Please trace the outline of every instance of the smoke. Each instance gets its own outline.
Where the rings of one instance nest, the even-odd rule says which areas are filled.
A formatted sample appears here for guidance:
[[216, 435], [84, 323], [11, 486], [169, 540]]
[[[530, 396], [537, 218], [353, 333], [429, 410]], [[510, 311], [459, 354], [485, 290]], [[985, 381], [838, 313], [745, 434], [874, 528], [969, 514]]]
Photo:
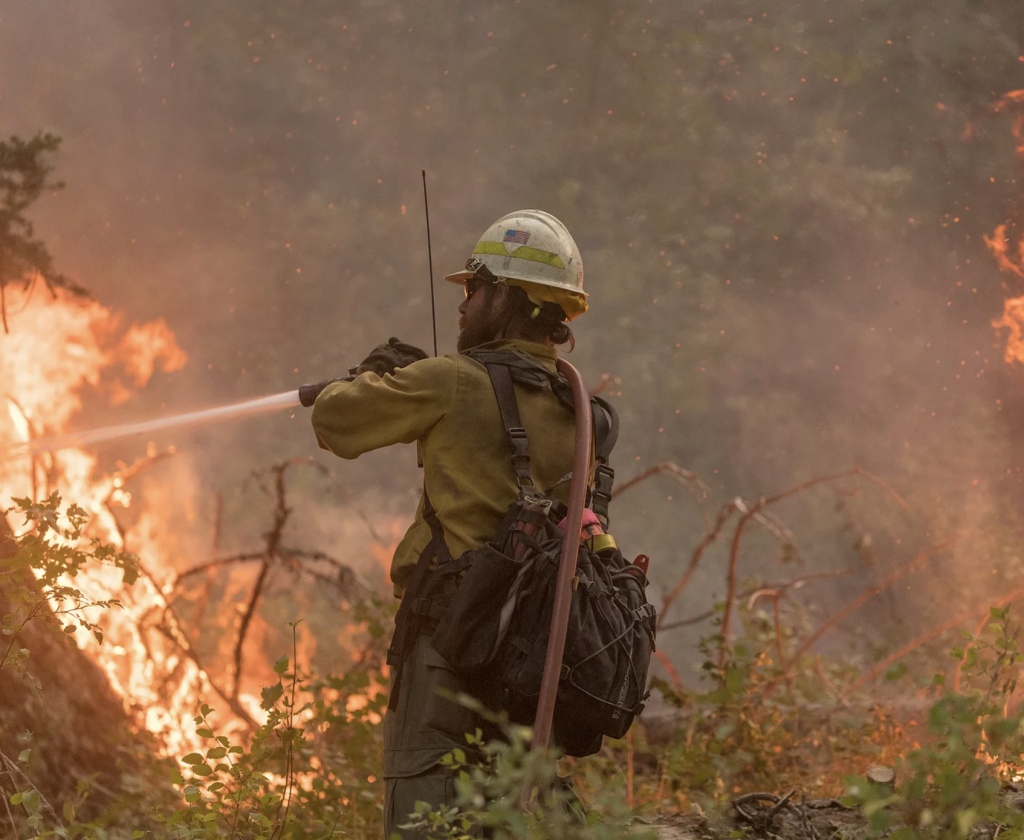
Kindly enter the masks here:
[[[811, 65], [804, 44], [835, 45], [825, 9], [759, 22], [776, 50], [758, 64], [743, 4], [724, 4], [714, 20], [695, 4], [518, 3], [278, 2], [219, 4], [0, 0], [0, 131], [25, 135], [42, 128], [64, 137], [57, 173], [68, 186], [39, 205], [34, 215], [59, 267], [136, 321], [164, 318], [190, 359], [183, 370], [156, 374], [148, 389], [115, 410], [99, 394], [86, 401], [81, 426], [140, 419], [275, 392], [341, 373], [391, 334], [428, 348], [431, 334], [419, 171], [429, 172], [437, 274], [461, 265], [485, 225], [516, 206], [544, 207], [566, 221], [581, 246], [593, 309], [573, 325], [579, 342], [573, 360], [593, 383], [605, 372], [621, 380], [611, 397], [624, 415], [615, 465], [623, 479], [666, 459], [697, 471], [713, 490], [710, 510], [738, 493], [754, 500], [818, 474], [860, 465], [887, 477], [911, 505], [911, 516], [851, 484], [788, 502], [783, 511], [810, 569], [861, 564], [858, 574], [815, 590], [836, 603], [952, 528], [1012, 533], [1019, 485], [1019, 436], [1005, 415], [1021, 413], [1019, 372], [1004, 367], [989, 323], [1002, 305], [979, 234], [1001, 222], [999, 197], [955, 197], [975, 207], [971, 231], [955, 238], [937, 227], [953, 199], [928, 177], [937, 145], [960, 143], [961, 126], [911, 126], [889, 143], [898, 104], [870, 111], [888, 55], [874, 45], [846, 76]], [[207, 492], [238, 486], [255, 467], [317, 451], [304, 413], [155, 437], [191, 453]], [[623, 546], [652, 555], [655, 589], [673, 584], [704, 526], [685, 489], [654, 478], [617, 502], [613, 524]], [[411, 516], [418, 479], [412, 449], [396, 447], [335, 468], [344, 481], [398, 518]], [[951, 588], [967, 593], [990, 568], [970, 542], [909, 595], [926, 612]], [[721, 556], [711, 553], [678, 611], [692, 614], [723, 593]], [[743, 574], [784, 575], [771, 540], [755, 533], [743, 558]], [[341, 542], [321, 487], [293, 499], [312, 508], [308, 527]], [[458, 290], [438, 285], [439, 345], [453, 351]], [[1018, 562], [995, 548], [996, 585]], [[104, 459], [130, 456], [129, 445], [103, 451]], [[931, 147], [918, 138], [947, 130]]]

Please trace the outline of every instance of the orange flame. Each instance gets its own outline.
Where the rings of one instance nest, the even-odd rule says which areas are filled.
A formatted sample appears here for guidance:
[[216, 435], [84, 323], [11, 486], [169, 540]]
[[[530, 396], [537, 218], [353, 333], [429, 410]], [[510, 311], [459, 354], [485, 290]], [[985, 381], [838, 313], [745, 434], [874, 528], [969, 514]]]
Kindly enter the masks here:
[[1007, 363], [1019, 362], [1024, 363], [1024, 296], [1006, 300], [1004, 304], [1004, 312], [1002, 317], [992, 322], [994, 328], [998, 330], [1004, 328], [1010, 330], [1004, 357]]
[[[1016, 90], [1004, 94], [994, 107], [994, 112], [999, 113], [1015, 105], [1024, 105], [1024, 90]], [[1015, 150], [1019, 157], [1024, 157], [1024, 113], [1019, 112], [1015, 115], [1012, 130], [1012, 134], [1017, 143]]]
[[[1024, 363], [1024, 296], [1006, 299], [1002, 317], [993, 321], [992, 325], [997, 331], [1006, 328], [1009, 332], [1004, 358], [1009, 364], [1015, 361]], [[1000, 270], [1024, 280], [1024, 236], [1017, 242], [1015, 250], [1011, 250], [1011, 241], [1007, 234], [1007, 225], [1003, 224], [997, 227], [992, 236], [984, 236], [984, 241], [995, 258]]]
[[991, 252], [996, 259], [1000, 270], [1024, 279], [1024, 236], [1017, 244], [1016, 253], [1011, 252], [1010, 245], [1011, 239], [1006, 235], [1007, 225], [1003, 224], [997, 227], [992, 236], [983, 235], [983, 239]]
[[[146, 573], [131, 590], [125, 590], [119, 571], [109, 567], [96, 567], [68, 582], [96, 600], [119, 599], [124, 607], [91, 617], [103, 627], [106, 640], [101, 646], [90, 635], [77, 641], [103, 671], [127, 707], [147, 729], [159, 735], [169, 754], [197, 741], [191, 722], [196, 693], [209, 691], [208, 678], [195, 661], [183, 654], [189, 643], [168, 616], [162, 581], [171, 572], [170, 558], [161, 547], [173, 539], [166, 522], [147, 522], [145, 511], [139, 516], [140, 545], [125, 545], [126, 535], [113, 510], [131, 507], [132, 497], [124, 488], [124, 475], [96, 476], [96, 456], [73, 449], [56, 454], [5, 462], [0, 470], [0, 509], [10, 507], [13, 496], [42, 496], [54, 489], [92, 514], [87, 535], [138, 553]], [[0, 337], [0, 394], [6, 398], [8, 419], [0, 412], [0, 446], [64, 431], [82, 405], [82, 391], [89, 386], [119, 401], [123, 389], [111, 389], [107, 380], [120, 369], [138, 386], [144, 385], [156, 370], [171, 371], [182, 367], [188, 358], [163, 320], [129, 328], [119, 337], [119, 318], [100, 303], [67, 297], [29, 296], [9, 289], [10, 333]], [[163, 697], [154, 687], [163, 686]]]
[[[253, 614], [245, 647], [252, 649], [240, 685], [225, 689], [225, 673], [204, 670], [210, 663], [198, 653], [189, 634], [175, 616], [176, 581], [187, 559], [210, 553], [197, 523], [199, 488], [195, 472], [184, 458], [163, 464], [159, 480], [140, 474], [144, 468], [174, 452], [158, 452], [150, 443], [144, 458], [109, 475], [97, 474], [97, 458], [83, 448], [26, 456], [0, 463], [0, 510], [10, 507], [13, 496], [39, 498], [54, 490], [92, 514], [85, 534], [139, 555], [143, 574], [131, 588], [124, 587], [120, 571], [109, 567], [90, 568], [68, 583], [95, 600], [118, 599], [123, 606], [89, 617], [103, 628], [104, 644], [82, 634], [75, 640], [104, 673], [136, 722], [157, 736], [166, 755], [180, 755], [201, 748], [193, 716], [198, 705], [208, 700], [217, 710], [215, 725], [226, 735], [267, 718], [258, 698], [260, 681], [277, 679], [261, 643], [270, 626]], [[67, 432], [88, 388], [117, 405], [132, 397], [158, 371], [177, 371], [188, 359], [163, 319], [124, 328], [121, 317], [101, 304], [60, 295], [31, 297], [9, 289], [10, 334], [0, 334], [0, 396], [7, 408], [0, 412], [0, 447]], [[344, 518], [332, 510], [322, 530], [338, 532], [339, 541], [350, 546], [357, 543], [353, 528], [365, 528], [371, 538], [365, 549], [386, 568], [402, 531], [398, 517], [382, 516], [371, 521], [358, 511]], [[253, 568], [226, 569], [224, 603], [249, 596]], [[316, 641], [305, 625], [299, 625], [299, 658], [308, 661], [316, 652]], [[232, 642], [227, 634], [204, 646], [204, 655], [227, 661], [223, 647]], [[365, 698], [386, 690], [386, 669], [371, 678]], [[337, 639], [341, 651], [366, 628], [353, 627]], [[212, 579], [197, 603], [200, 617], [209, 598]]]
[[[991, 323], [997, 331], [1005, 328], [1009, 333], [1004, 357], [1007, 363], [1019, 362], [1024, 363], [1024, 296], [1010, 298], [1005, 301], [1003, 315]], [[1000, 271], [1024, 280], [1024, 237], [1019, 238], [1015, 246], [1007, 235], [1007, 224], [997, 226], [992, 236], [984, 236], [984, 241], [995, 258]], [[1011, 133], [1016, 142], [1015, 151], [1018, 157], [1024, 158], [1024, 113], [1019, 106], [1024, 106], [1024, 89], [1006, 92], [993, 107], [995, 114], [1015, 108]]]

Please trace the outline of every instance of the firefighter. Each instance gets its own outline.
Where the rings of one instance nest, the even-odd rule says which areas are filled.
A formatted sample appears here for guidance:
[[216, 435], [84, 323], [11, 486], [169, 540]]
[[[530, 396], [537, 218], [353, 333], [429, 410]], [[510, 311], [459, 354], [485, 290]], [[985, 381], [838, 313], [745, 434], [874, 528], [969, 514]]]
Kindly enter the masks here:
[[[575, 344], [568, 322], [588, 309], [580, 252], [565, 226], [549, 213], [525, 209], [500, 218], [484, 232], [464, 270], [444, 278], [464, 287], [465, 297], [460, 306], [458, 354], [428, 359], [422, 351], [393, 339], [379, 347], [355, 370], [356, 377], [328, 385], [316, 399], [311, 419], [320, 446], [348, 460], [386, 445], [417, 442], [422, 459], [424, 491], [414, 520], [394, 554], [390, 572], [396, 596], [401, 598], [421, 554], [438, 551], [432, 525], [453, 559], [489, 541], [518, 492], [507, 440], [487, 370], [464, 352], [479, 347], [523, 352], [554, 372], [558, 346]], [[468, 693], [494, 709], [496, 703], [485, 684], [470, 682], [455, 674], [430, 644], [431, 618], [424, 615], [399, 661], [392, 661], [391, 696], [385, 720], [385, 834], [414, 835], [399, 828], [421, 800], [433, 806], [452, 805], [454, 772], [439, 761], [456, 747], [472, 755], [464, 735], [480, 728], [488, 738], [497, 734], [474, 712], [440, 694]], [[516, 396], [529, 441], [534, 485], [563, 502], [567, 501], [574, 444], [574, 418], [548, 388], [528, 389], [516, 385]]]

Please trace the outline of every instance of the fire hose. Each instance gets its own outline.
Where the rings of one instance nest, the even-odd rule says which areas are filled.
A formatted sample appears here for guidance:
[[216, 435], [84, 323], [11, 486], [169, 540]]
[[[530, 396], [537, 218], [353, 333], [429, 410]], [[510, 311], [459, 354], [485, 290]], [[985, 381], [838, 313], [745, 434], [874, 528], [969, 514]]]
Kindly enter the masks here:
[[[562, 359], [557, 360], [558, 371], [568, 380], [572, 390], [575, 416], [575, 448], [567, 516], [559, 563], [554, 601], [531, 750], [535, 753], [545, 752], [549, 746], [572, 599], [572, 582], [575, 575], [579, 548], [579, 541], [588, 484], [592, 443], [592, 431], [589, 393], [582, 378], [574, 366]], [[535, 807], [534, 785], [528, 780], [521, 793], [520, 802], [522, 809], [532, 812]]]

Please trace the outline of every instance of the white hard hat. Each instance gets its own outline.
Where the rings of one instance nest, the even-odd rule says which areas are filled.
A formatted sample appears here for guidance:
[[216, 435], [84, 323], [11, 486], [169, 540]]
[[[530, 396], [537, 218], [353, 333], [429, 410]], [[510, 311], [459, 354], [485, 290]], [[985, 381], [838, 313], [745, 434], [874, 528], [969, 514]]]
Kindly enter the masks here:
[[586, 294], [583, 289], [583, 265], [578, 247], [564, 224], [552, 215], [543, 211], [529, 209], [514, 212], [504, 216], [489, 226], [481, 237], [465, 270], [444, 276], [449, 282], [462, 283], [476, 274], [481, 264], [497, 277], [522, 286], [529, 292], [532, 286], [549, 288], [553, 293], [540, 295], [547, 299], [578, 300], [578, 304], [570, 307], [579, 311], [571, 312], [563, 306], [570, 318], [586, 309]]

